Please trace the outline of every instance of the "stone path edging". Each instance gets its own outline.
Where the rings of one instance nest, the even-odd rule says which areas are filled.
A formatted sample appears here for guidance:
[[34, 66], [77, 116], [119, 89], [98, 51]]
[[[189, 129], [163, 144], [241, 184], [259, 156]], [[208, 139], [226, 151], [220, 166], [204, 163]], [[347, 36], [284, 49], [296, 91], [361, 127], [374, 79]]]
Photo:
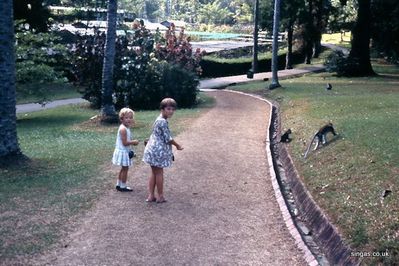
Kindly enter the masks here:
[[[270, 145], [270, 130], [272, 118], [272, 111], [270, 112], [269, 121], [268, 130], [267, 130], [265, 146], [270, 175], [275, 195], [277, 201], [282, 215], [287, 228], [294, 239], [296, 244], [299, 249], [303, 251], [306, 262], [311, 266], [319, 265], [316, 259], [307, 246], [304, 242], [296, 226], [295, 225], [287, 206], [284, 198], [280, 190], [280, 187], [277, 180], [276, 171], [273, 164], [273, 160]], [[258, 96], [241, 92], [229, 90], [223, 90], [228, 92], [235, 93], [248, 96], [263, 101], [270, 106], [271, 111], [275, 107], [271, 102]]]
[[321, 249], [326, 256], [328, 260], [333, 265], [359, 265], [360, 263], [356, 257], [351, 257], [351, 250], [344, 242], [338, 231], [334, 225], [330, 223], [330, 222], [322, 210], [317, 205], [301, 180], [290, 155], [285, 146], [281, 146], [278, 152], [280, 159], [285, 170], [285, 175], [290, 185], [295, 201], [295, 205], [298, 207], [301, 218], [304, 218], [305, 222], [311, 231], [313, 236]]

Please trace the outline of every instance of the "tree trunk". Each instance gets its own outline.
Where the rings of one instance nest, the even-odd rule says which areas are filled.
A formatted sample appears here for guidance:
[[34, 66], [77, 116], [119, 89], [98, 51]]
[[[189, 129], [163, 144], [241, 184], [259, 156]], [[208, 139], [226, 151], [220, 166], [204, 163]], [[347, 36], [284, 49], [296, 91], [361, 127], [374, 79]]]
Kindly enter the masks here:
[[315, 5], [316, 9], [314, 13], [314, 40], [313, 38], [314, 44], [314, 49], [313, 58], [318, 58], [320, 54], [322, 49], [321, 42], [322, 37], [322, 33], [325, 27], [324, 28], [324, 23], [323, 19], [324, 15], [323, 4], [323, 0], [317, 0]]
[[286, 57], [286, 64], [285, 68], [288, 69], [292, 69], [292, 48], [293, 44], [292, 43], [293, 39], [294, 23], [292, 20], [289, 20], [289, 23], [287, 27], [287, 47], [288, 49]]
[[7, 158], [21, 155], [17, 137], [16, 120], [16, 104], [15, 81], [15, 75], [14, 32], [13, 9], [13, 0], [2, 0], [0, 3], [0, 164], [4, 163]]
[[371, 12], [370, 8], [371, 4], [371, 0], [359, 0], [358, 3], [357, 21], [352, 31], [351, 50], [349, 56], [349, 60], [353, 60], [359, 63], [355, 73], [352, 73], [356, 76], [365, 76], [374, 75], [375, 73], [372, 68], [370, 60], [370, 24]]
[[253, 48], [253, 52], [252, 69], [253, 73], [257, 73], [258, 71], [258, 26], [259, 8], [259, 0], [255, 0], [254, 15], [254, 30], [253, 37], [254, 41]]
[[279, 29], [280, 9], [280, 0], [275, 0], [274, 7], [273, 31], [272, 54], [272, 66], [271, 64], [272, 72], [272, 80], [270, 86], [269, 84], [269, 89], [271, 90], [276, 88], [281, 87], [278, 80], [278, 37]]
[[112, 98], [113, 88], [113, 79], [114, 66], [115, 52], [116, 30], [117, 8], [117, 0], [109, 0], [108, 6], [107, 23], [107, 30], [105, 46], [104, 51], [104, 59], [102, 77], [102, 110], [101, 108], [102, 120], [104, 122], [118, 122]]
[[313, 6], [313, 0], [308, 0], [308, 17], [305, 28], [305, 64], [311, 64], [311, 60], [313, 55], [313, 39], [314, 33]]

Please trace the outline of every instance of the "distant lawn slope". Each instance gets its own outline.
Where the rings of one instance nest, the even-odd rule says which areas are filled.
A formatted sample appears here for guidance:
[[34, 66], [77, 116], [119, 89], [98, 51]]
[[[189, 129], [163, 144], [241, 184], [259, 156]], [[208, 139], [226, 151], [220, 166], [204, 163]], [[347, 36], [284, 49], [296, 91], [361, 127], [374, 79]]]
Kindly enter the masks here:
[[[265, 90], [266, 83], [256, 83], [231, 87], [231, 89], [258, 94], [276, 100], [281, 104], [282, 114], [282, 129], [292, 128], [293, 140], [288, 146], [295, 163], [308, 189], [318, 204], [327, 214], [330, 219], [339, 229], [354, 251], [388, 251], [391, 257], [365, 258], [365, 264], [374, 264], [382, 260], [388, 265], [399, 264], [399, 90], [399, 68], [379, 61], [373, 61], [374, 69], [382, 75], [368, 78], [338, 78], [328, 73], [312, 74], [299, 78], [280, 81], [283, 87], [272, 91]], [[310, 152], [308, 159], [303, 160], [303, 154], [313, 134], [323, 125], [329, 121], [333, 123], [340, 137], [315, 152]], [[333, 87], [332, 91], [325, 91], [326, 83], [331, 83]], [[392, 191], [386, 197], [382, 197], [385, 190]]]

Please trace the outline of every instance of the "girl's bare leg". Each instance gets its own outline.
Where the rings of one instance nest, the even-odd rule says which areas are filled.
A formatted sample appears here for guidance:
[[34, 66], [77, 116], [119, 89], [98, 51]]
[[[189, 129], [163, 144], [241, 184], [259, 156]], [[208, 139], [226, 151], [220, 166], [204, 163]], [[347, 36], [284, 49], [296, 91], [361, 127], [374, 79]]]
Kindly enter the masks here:
[[155, 174], [155, 178], [158, 195], [158, 202], [163, 202], [165, 201], [163, 193], [163, 180], [164, 182], [163, 173], [163, 168], [156, 168]]
[[156, 185], [155, 178], [155, 173], [153, 167], [151, 167], [151, 174], [149, 180], [148, 187], [149, 191], [149, 195], [147, 199], [149, 201], [153, 201], [155, 198], [155, 194], [154, 196], [155, 190], [155, 183]]
[[121, 182], [126, 184], [127, 180], [127, 176], [129, 167], [125, 166], [122, 166], [122, 168], [120, 172], [120, 178]]

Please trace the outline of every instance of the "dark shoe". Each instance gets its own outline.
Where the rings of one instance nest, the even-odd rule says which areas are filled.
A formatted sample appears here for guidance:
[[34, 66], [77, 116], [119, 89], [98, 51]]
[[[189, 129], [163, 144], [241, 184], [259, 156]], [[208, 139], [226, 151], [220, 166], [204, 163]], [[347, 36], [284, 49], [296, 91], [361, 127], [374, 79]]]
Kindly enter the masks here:
[[159, 198], [161, 199], [156, 200], [156, 203], [165, 203], [168, 201], [163, 198]]
[[117, 191], [120, 191], [120, 186], [118, 185], [115, 187]]
[[134, 190], [129, 187], [123, 187], [125, 188], [120, 187], [119, 191], [124, 192], [131, 192]]

